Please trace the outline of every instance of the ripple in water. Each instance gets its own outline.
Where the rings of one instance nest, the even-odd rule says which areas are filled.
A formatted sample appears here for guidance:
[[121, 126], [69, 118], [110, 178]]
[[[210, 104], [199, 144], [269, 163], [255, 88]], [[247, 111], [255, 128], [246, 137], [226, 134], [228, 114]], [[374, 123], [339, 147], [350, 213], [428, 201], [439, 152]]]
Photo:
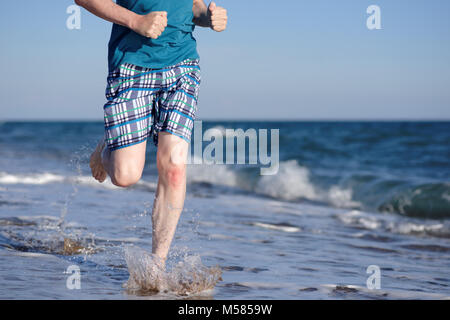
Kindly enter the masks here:
[[0, 218], [0, 247], [5, 247], [14, 249], [23, 252], [31, 252], [71, 256], [81, 254], [92, 254], [102, 250], [95, 245], [95, 239], [92, 235], [84, 233], [84, 229], [69, 225], [66, 232], [61, 230], [60, 219], [49, 216], [44, 216], [35, 218], [15, 217]]

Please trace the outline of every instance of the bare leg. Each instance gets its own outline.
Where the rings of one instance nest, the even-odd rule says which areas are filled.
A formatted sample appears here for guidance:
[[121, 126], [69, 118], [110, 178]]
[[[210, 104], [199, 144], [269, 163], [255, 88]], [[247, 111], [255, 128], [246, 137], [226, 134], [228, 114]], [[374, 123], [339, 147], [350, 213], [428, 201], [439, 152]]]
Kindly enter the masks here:
[[[188, 147], [188, 143], [182, 139], [169, 133], [161, 132], [158, 138], [157, 164], [159, 176], [152, 217], [152, 252], [164, 262], [168, 253], [184, 203], [186, 187], [186, 162]], [[102, 183], [106, 179], [106, 175], [110, 176], [112, 182], [116, 185], [126, 187], [135, 183], [140, 179], [145, 162], [146, 142], [141, 143], [128, 147], [112, 151], [105, 147], [101, 140], [91, 156], [91, 165], [93, 176]]]
[[154, 203], [152, 217], [152, 252], [165, 262], [169, 250], [184, 203], [186, 188], [186, 162], [188, 147], [188, 143], [182, 139], [169, 133], [160, 132], [158, 138], [157, 165], [159, 176], [157, 190]]
[[123, 187], [127, 187], [138, 182], [141, 177], [145, 163], [146, 141], [127, 147], [111, 151], [106, 147], [103, 139], [101, 139], [90, 158], [90, 165], [93, 177], [100, 182], [102, 182], [109, 176], [113, 184]]

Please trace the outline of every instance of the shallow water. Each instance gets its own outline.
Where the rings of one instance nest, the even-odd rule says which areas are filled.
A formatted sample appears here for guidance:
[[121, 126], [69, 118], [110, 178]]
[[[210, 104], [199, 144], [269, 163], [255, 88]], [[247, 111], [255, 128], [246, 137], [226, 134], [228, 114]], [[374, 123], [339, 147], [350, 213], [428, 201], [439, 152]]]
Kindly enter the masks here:
[[[282, 189], [277, 176], [245, 185], [240, 183], [241, 172], [229, 167], [216, 168], [189, 166], [189, 185], [186, 203], [173, 244], [168, 267], [174, 271], [179, 266], [194, 266], [198, 273], [205, 275], [205, 268], [220, 267], [222, 278], [213, 289], [198, 293], [168, 292], [157, 293], [133, 291], [124, 287], [130, 275], [125, 253], [127, 248], [136, 248], [137, 252], [151, 249], [151, 211], [156, 181], [154, 164], [150, 155], [142, 181], [126, 190], [116, 187], [108, 181], [101, 185], [89, 176], [87, 161], [90, 150], [95, 144], [99, 132], [90, 124], [77, 124], [77, 130], [86, 138], [84, 142], [70, 135], [54, 146], [48, 145], [41, 150], [30, 148], [28, 157], [18, 158], [21, 153], [27, 154], [20, 146], [20, 136], [27, 136], [27, 127], [1, 137], [0, 145], [0, 298], [5, 299], [257, 299], [345, 299], [450, 298], [450, 220], [441, 218], [425, 219], [398, 213], [371, 210], [369, 197], [355, 197], [355, 190], [350, 194], [343, 192], [345, 186], [319, 188], [317, 172], [305, 162], [283, 155], [280, 175], [294, 175], [306, 197], [283, 199], [265, 185], [275, 184]], [[369, 290], [366, 286], [368, 265], [378, 265], [381, 269], [381, 290]], [[65, 272], [70, 265], [79, 266], [81, 289], [67, 289], [66, 282], [69, 276]], [[446, 185], [448, 172], [434, 173], [424, 165], [422, 177]], [[314, 193], [309, 199], [306, 184], [312, 187]], [[399, 168], [394, 167], [387, 171], [393, 176]], [[382, 172], [378, 167], [371, 175]], [[47, 128], [49, 136], [56, 131]], [[180, 278], [184, 276], [174, 272]]]

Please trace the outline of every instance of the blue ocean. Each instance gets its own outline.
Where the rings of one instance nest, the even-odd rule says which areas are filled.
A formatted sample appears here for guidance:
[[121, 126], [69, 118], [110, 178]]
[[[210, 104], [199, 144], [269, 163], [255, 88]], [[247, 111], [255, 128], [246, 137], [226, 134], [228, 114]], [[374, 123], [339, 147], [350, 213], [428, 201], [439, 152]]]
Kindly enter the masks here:
[[[5, 122], [0, 124], [0, 299], [325, 299], [449, 299], [450, 292], [450, 122], [338, 121], [263, 122], [203, 121], [202, 130], [215, 129], [279, 129], [279, 170], [275, 175], [261, 175], [259, 165], [233, 164], [189, 164], [186, 202], [175, 237], [169, 259], [172, 281], [182, 286], [164, 292], [150, 293], [130, 291], [124, 285], [136, 264], [131, 263], [151, 250], [151, 212], [157, 179], [155, 158], [156, 148], [148, 142], [146, 164], [141, 182], [126, 189], [115, 186], [108, 180], [100, 184], [90, 176], [89, 157], [103, 133], [103, 122]], [[70, 289], [67, 284], [70, 265], [80, 270], [80, 288]], [[368, 266], [379, 266], [379, 288], [373, 288], [368, 285]], [[213, 267], [220, 275], [207, 273]]]

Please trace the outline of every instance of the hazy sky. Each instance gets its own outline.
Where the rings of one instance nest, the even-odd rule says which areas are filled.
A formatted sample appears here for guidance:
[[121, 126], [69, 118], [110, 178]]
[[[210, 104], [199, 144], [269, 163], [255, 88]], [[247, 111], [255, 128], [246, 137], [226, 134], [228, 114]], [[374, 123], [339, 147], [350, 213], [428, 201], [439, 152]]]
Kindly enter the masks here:
[[[216, 4], [228, 8], [229, 26], [225, 32], [217, 33], [208, 29], [196, 28], [194, 35], [197, 39], [202, 71], [198, 118], [203, 119], [450, 119], [450, 0], [288, 0], [284, 1], [248, 0], [217, 0]], [[112, 25], [81, 9], [81, 30], [66, 29], [67, 7], [74, 2], [67, 0], [22, 1], [2, 1], [0, 5], [0, 33], [1, 37], [0, 120], [13, 119], [74, 119], [102, 120], [107, 71], [107, 45]], [[366, 27], [367, 7], [373, 4], [381, 6], [381, 30], [370, 30]]]

